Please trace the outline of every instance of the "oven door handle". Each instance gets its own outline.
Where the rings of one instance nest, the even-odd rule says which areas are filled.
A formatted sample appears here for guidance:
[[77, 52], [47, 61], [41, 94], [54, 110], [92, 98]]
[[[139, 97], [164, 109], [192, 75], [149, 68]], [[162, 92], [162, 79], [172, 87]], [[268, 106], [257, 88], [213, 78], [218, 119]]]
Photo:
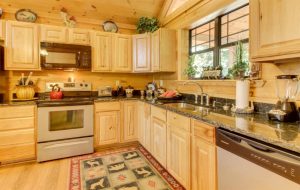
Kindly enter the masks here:
[[73, 142], [63, 143], [59, 143], [47, 146], [46, 148], [45, 146], [45, 149], [49, 149], [62, 147], [71, 146], [83, 144], [86, 144], [90, 142], [86, 140], [85, 141]]

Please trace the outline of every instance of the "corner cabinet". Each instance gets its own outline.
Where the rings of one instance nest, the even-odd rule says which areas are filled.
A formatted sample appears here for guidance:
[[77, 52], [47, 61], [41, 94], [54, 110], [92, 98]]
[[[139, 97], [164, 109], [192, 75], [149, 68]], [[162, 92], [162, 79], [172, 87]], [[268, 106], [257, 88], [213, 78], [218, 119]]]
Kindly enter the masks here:
[[251, 60], [254, 62], [266, 61], [271, 62], [283, 59], [300, 58], [300, 28], [298, 22], [300, 19], [300, 4], [298, 0], [290, 0], [286, 1], [278, 0], [250, 0], [250, 50]]
[[138, 35], [133, 35], [132, 40], [133, 38], [133, 71], [136, 72], [151, 72], [151, 61], [150, 63], [151, 53], [150, 49], [151, 47], [151, 38], [150, 34], [136, 34]]
[[199, 190], [217, 190], [216, 165], [216, 156], [215, 133], [215, 128], [204, 123], [194, 120], [192, 120], [192, 150], [192, 189]]
[[93, 57], [92, 62], [93, 60], [92, 67], [92, 71], [97, 72], [107, 72], [111, 71], [112, 53], [112, 36], [110, 33], [98, 32], [94, 32], [92, 36], [92, 53]]
[[149, 104], [142, 102], [139, 101], [138, 104], [138, 120], [139, 142], [149, 151], [151, 151], [151, 108], [150, 104]]
[[131, 35], [117, 34], [116, 33], [113, 37], [113, 58], [112, 71], [119, 72], [131, 72], [132, 70], [132, 40]]
[[5, 70], [40, 70], [39, 57], [39, 25], [30, 23], [19, 22], [13, 21], [6, 21], [6, 35], [7, 33], [5, 44], [5, 50], [6, 54], [5, 59]]
[[0, 40], [5, 40], [5, 21], [4, 20], [0, 20]]
[[138, 111], [137, 113], [138, 106], [137, 101], [124, 101], [123, 103], [122, 101], [123, 115], [123, 140], [124, 142], [128, 142], [137, 141], [138, 139], [138, 117], [137, 119]]

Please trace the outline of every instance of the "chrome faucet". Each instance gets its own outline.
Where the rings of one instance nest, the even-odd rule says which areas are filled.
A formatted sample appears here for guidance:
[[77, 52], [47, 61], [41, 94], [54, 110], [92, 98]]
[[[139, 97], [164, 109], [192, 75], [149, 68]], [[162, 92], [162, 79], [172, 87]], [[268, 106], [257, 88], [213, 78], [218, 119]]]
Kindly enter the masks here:
[[205, 105], [208, 106], [209, 106], [209, 104], [210, 100], [209, 102], [210, 98], [209, 95], [206, 93], [202, 93], [201, 96], [201, 103], [199, 104], [203, 105], [203, 101], [204, 95], [206, 97], [205, 101]]
[[194, 94], [195, 98], [195, 102], [193, 103], [198, 104], [198, 95], [201, 95], [201, 102], [200, 102], [202, 106], [203, 104], [203, 98], [202, 93], [203, 95], [203, 89], [201, 85], [196, 82], [191, 81], [187, 81], [183, 83], [183, 85], [192, 84], [194, 84], [198, 86], [201, 91], [199, 94], [199, 92]]

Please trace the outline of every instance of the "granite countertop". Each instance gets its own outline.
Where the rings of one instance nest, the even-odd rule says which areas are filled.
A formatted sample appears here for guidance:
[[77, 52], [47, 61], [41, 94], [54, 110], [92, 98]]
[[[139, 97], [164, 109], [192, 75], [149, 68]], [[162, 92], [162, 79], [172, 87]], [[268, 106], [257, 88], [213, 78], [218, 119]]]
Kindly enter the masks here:
[[[139, 100], [164, 109], [175, 112], [182, 115], [201, 121], [208, 123], [216, 127], [220, 127], [250, 137], [287, 149], [295, 152], [300, 153], [300, 122], [292, 123], [284, 123], [272, 121], [269, 121], [266, 114], [245, 114], [247, 115], [239, 114], [235, 114], [230, 111], [225, 111], [221, 108], [217, 109], [212, 109], [212, 108], [208, 111], [197, 112], [189, 111], [178, 108], [173, 107], [168, 104], [160, 104], [137, 97], [128, 98], [124, 97], [95, 97], [93, 101], [98, 102], [121, 101], [132, 100]], [[0, 105], [0, 106], [13, 106], [36, 105], [35, 101], [28, 101], [26, 102], [6, 102]]]

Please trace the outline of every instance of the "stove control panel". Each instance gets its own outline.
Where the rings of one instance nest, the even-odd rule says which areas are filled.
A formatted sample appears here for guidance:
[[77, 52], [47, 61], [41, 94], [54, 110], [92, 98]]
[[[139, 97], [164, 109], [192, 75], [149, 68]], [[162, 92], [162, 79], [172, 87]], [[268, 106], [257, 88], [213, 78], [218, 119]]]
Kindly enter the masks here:
[[46, 83], [45, 90], [47, 92], [48, 92], [52, 91], [52, 87], [57, 84], [63, 92], [64, 91], [90, 91], [92, 90], [92, 86], [91, 83], [85, 82], [64, 82], [66, 83], [60, 82], [48, 82], [50, 83]]

